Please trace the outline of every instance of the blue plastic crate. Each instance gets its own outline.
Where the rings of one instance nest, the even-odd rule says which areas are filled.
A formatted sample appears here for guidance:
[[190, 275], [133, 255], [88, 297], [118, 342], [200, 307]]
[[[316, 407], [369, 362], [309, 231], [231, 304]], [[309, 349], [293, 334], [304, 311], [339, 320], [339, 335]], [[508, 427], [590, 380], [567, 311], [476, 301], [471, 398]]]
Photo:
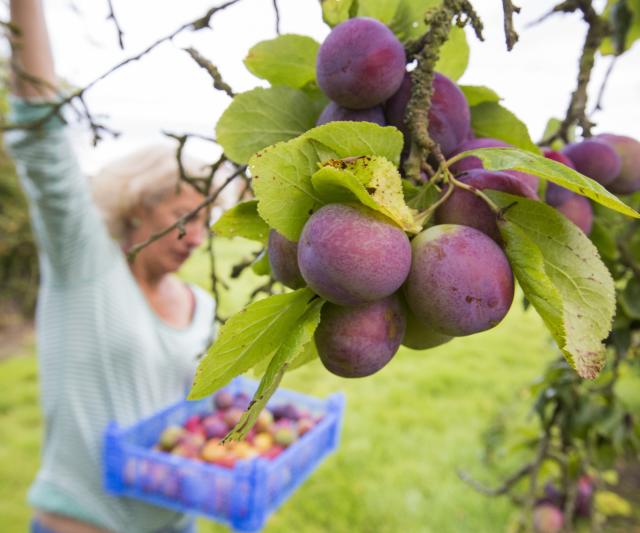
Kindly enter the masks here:
[[[237, 531], [251, 532], [260, 530], [267, 519], [313, 471], [325, 456], [336, 449], [339, 440], [344, 406], [344, 395], [335, 394], [323, 400], [280, 388], [268, 402], [270, 407], [283, 403], [292, 403], [317, 415], [323, 415], [322, 420], [274, 459], [258, 458], [240, 461], [230, 469], [157, 451], [150, 449], [158, 440], [163, 429], [170, 425], [182, 425], [190, 415], [209, 413], [212, 409], [212, 397], [196, 401], [181, 401], [129, 427], [121, 428], [112, 422], [106, 429], [104, 443], [104, 487], [112, 494], [136, 498], [152, 504], [184, 512], [199, 514], [228, 525]], [[225, 390], [253, 394], [258, 385], [255, 381], [237, 377]]]

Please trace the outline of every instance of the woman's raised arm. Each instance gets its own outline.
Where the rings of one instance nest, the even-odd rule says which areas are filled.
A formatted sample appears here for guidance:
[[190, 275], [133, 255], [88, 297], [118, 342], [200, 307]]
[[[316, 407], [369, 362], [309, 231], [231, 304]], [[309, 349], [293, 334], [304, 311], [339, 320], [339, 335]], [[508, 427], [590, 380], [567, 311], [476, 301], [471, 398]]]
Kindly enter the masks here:
[[36, 98], [51, 99], [55, 96], [56, 79], [53, 59], [41, 0], [10, 0], [11, 21], [17, 33], [12, 40], [12, 64], [13, 68], [12, 89], [16, 95], [26, 99]]

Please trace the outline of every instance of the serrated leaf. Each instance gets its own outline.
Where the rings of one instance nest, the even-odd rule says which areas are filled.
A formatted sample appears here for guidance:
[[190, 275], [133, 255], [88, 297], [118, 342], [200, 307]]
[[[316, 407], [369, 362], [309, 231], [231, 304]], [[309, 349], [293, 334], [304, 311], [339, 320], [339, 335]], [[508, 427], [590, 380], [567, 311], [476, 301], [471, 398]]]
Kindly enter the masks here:
[[358, 0], [357, 5], [357, 16], [374, 18], [380, 21], [386, 25], [389, 25], [393, 19], [398, 9], [401, 2], [406, 0]]
[[356, 200], [368, 207], [386, 216], [407, 232], [418, 233], [422, 230], [422, 226], [416, 222], [415, 218], [417, 211], [409, 209], [404, 200], [401, 178], [397, 168], [390, 162], [383, 157], [367, 156], [350, 161], [337, 160], [328, 162], [312, 176], [312, 184], [315, 190], [325, 203], [348, 202]]
[[317, 110], [314, 100], [303, 91], [287, 87], [277, 86], [268, 88], [258, 88], [236, 95], [219, 120], [216, 127], [216, 136], [226, 155], [235, 162], [243, 164], [257, 151], [281, 141], [285, 141], [295, 137], [314, 127], [317, 116]]
[[331, 27], [333, 27], [346, 20], [350, 17], [350, 11], [354, 5], [354, 0], [321, 0], [323, 17], [324, 22]]
[[635, 218], [640, 218], [640, 214], [623, 202], [597, 182], [560, 163], [548, 158], [513, 148], [485, 148], [465, 152], [459, 156], [455, 156], [452, 161], [457, 160], [469, 155], [474, 155], [482, 160], [485, 169], [490, 170], [514, 169], [538, 176], [555, 183], [593, 200], [611, 209]]
[[269, 227], [259, 215], [257, 209], [258, 200], [250, 200], [243, 202], [224, 212], [218, 221], [213, 225], [212, 229], [217, 235], [229, 238], [237, 237], [241, 237], [264, 243], [268, 241]]
[[596, 249], [587, 236], [565, 217], [544, 203], [495, 191], [487, 191], [488, 196], [504, 211], [504, 220], [499, 222], [500, 231], [506, 246], [505, 250], [526, 296], [538, 311], [565, 356], [581, 377], [591, 379], [595, 378], [604, 365], [606, 351], [603, 341], [609, 335], [615, 311], [615, 289], [612, 277], [600, 258]]
[[485, 86], [458, 85], [465, 96], [470, 107], [472, 107], [485, 102], [491, 102], [496, 103], [500, 101], [501, 97], [493, 90]]
[[255, 394], [247, 409], [236, 426], [228, 434], [223, 441], [242, 439], [254, 425], [259, 414], [263, 409], [272, 395], [276, 391], [285, 372], [291, 362], [303, 353], [308, 344], [313, 344], [313, 335], [319, 323], [321, 309], [325, 301], [317, 297], [304, 313], [291, 328], [284, 341], [271, 360]]
[[293, 292], [271, 296], [253, 303], [231, 317], [221, 328], [218, 337], [198, 366], [188, 399], [200, 399], [216, 391], [228, 383], [235, 377], [245, 372], [280, 347], [293, 326], [306, 311], [315, 295], [307, 287]]
[[290, 240], [296, 242], [308, 217], [324, 203], [311, 184], [311, 177], [318, 169], [321, 164], [330, 159], [342, 159], [353, 156], [380, 155], [398, 165], [403, 142], [403, 136], [397, 129], [364, 122], [333, 122], [310, 130], [296, 139], [269, 147], [254, 155], [249, 162], [253, 189], [259, 202], [258, 207], [259, 214], [269, 225]]
[[476, 136], [482, 138], [486, 137], [499, 139], [515, 147], [535, 153], [541, 152], [531, 139], [526, 125], [513, 114], [513, 113], [496, 102], [490, 102], [486, 101], [470, 108], [471, 112], [471, 123], [473, 131]]
[[259, 42], [250, 49], [244, 62], [249, 71], [256, 76], [266, 80], [273, 85], [284, 85], [294, 88], [301, 88], [316, 80], [316, 59], [320, 44], [312, 38], [304, 35], [290, 34], [285, 34], [270, 40]]

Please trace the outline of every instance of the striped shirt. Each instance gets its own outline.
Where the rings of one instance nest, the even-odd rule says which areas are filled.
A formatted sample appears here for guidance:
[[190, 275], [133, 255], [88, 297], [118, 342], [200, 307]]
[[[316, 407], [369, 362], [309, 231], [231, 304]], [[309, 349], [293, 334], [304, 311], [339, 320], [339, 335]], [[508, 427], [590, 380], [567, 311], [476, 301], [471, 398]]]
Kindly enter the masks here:
[[[92, 203], [87, 181], [82, 175], [61, 120], [56, 117], [37, 130], [18, 130], [5, 133], [5, 142], [14, 159], [22, 185], [29, 199], [32, 224], [39, 245], [41, 278], [36, 317], [41, 400], [44, 417], [44, 438], [40, 469], [29, 491], [28, 502], [37, 508], [86, 521], [118, 532], [135, 533], [151, 532], [182, 524], [186, 516], [130, 499], [110, 496], [102, 488], [102, 442], [104, 427], [111, 421], [128, 425], [185, 396], [196, 367], [196, 355], [206, 348], [212, 329], [214, 302], [208, 293], [194, 286], [196, 305], [192, 322], [185, 329], [177, 329], [162, 321], [149, 305], [131, 273], [127, 261], [118, 244], [110, 237], [96, 206]], [[12, 98], [12, 122], [31, 122], [47, 111], [47, 107]]]

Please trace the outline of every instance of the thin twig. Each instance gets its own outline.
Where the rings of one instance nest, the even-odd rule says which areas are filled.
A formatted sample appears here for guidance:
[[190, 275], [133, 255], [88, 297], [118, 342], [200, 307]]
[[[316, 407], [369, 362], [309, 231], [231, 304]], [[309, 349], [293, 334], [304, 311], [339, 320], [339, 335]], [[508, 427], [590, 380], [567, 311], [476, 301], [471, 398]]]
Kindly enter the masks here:
[[218, 68], [200, 54], [198, 51], [191, 47], [183, 49], [193, 58], [195, 62], [209, 74], [213, 80], [213, 84], [214, 88], [223, 91], [232, 98], [234, 97], [234, 93], [231, 87], [223, 80]]
[[124, 50], [123, 38], [124, 34], [115, 15], [114, 8], [113, 10], [112, 0], [107, 0], [109, 9], [109, 15], [107, 16], [107, 20], [112, 20], [116, 28], [118, 35], [118, 40], [120, 49]]
[[515, 484], [531, 472], [535, 465], [531, 462], [524, 465], [517, 471], [503, 482], [503, 484], [498, 487], [494, 488], [487, 487], [481, 484], [464, 471], [458, 469], [458, 475], [462, 481], [468, 484], [481, 493], [492, 496], [498, 496], [506, 494]]
[[591, 115], [600, 110], [602, 110], [602, 103], [606, 87], [609, 80], [618, 57], [614, 55], [607, 69], [606, 73], [599, 91], [596, 103], [591, 113]]

